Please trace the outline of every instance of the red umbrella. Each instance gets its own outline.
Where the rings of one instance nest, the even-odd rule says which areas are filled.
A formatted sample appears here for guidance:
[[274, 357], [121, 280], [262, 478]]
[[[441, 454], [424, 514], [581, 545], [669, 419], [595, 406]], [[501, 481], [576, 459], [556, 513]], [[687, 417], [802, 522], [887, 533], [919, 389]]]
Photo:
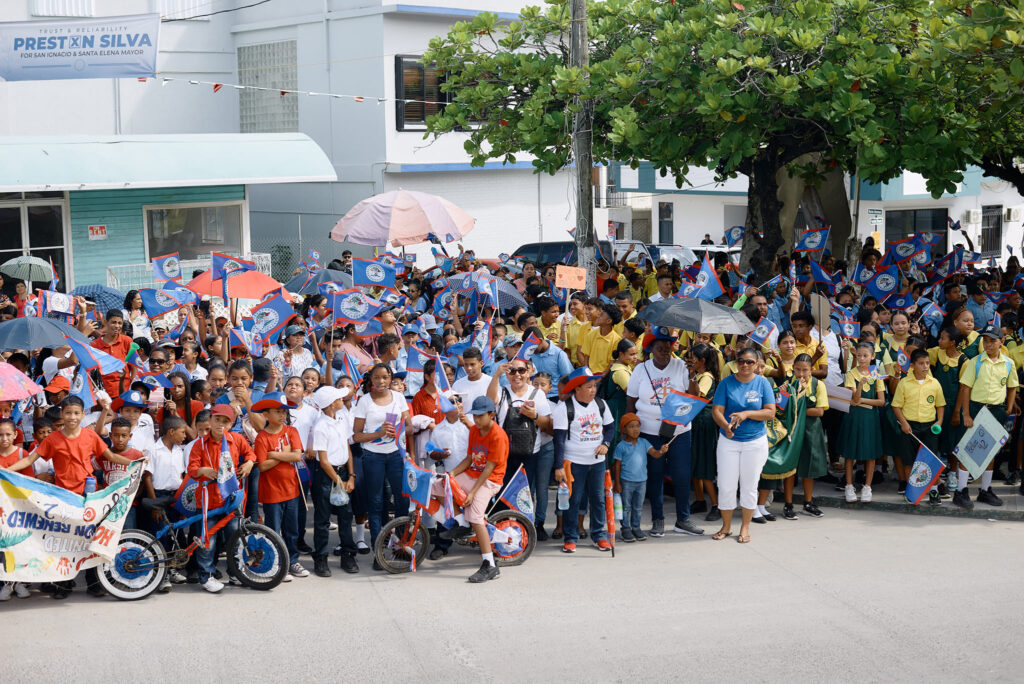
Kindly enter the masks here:
[[0, 401], [17, 401], [43, 392], [43, 388], [38, 385], [12, 365], [5, 362], [0, 362]]
[[[279, 282], [259, 271], [247, 271], [229, 276], [228, 285], [228, 293], [231, 298], [252, 299], [261, 299], [268, 293], [283, 289], [283, 285]], [[221, 278], [211, 281], [211, 271], [207, 270], [185, 285], [186, 288], [200, 295], [221, 296], [223, 291]], [[291, 297], [286, 294], [286, 300], [291, 301]]]

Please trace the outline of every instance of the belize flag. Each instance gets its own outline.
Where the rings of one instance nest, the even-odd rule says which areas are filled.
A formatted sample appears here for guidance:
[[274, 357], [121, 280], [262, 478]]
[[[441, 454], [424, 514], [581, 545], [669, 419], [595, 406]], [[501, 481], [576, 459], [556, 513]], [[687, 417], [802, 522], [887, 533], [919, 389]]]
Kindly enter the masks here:
[[155, 372], [140, 372], [137, 379], [144, 383], [152, 389], [162, 388], [169, 389], [174, 386], [164, 374]]
[[908, 294], [892, 295], [885, 300], [886, 308], [903, 310], [913, 306], [915, 302], [911, 294], [907, 293]]
[[188, 328], [188, 318], [186, 315], [173, 330], [169, 331], [166, 337], [175, 341], [179, 340], [181, 336]]
[[948, 278], [960, 270], [963, 264], [963, 248], [959, 246], [950, 253], [934, 264], [934, 267], [929, 276], [929, 280], [934, 283], [940, 282]]
[[436, 267], [446, 274], [452, 271], [454, 267], [454, 263], [452, 259], [445, 254], [442, 253], [435, 248], [432, 248], [432, 252], [435, 260]]
[[1007, 299], [1012, 293], [1013, 295], [1013, 290], [1003, 292], [996, 292], [986, 291], [985, 294], [988, 299], [995, 305], [997, 306]]
[[831, 294], [835, 294], [835, 285], [832, 276], [825, 271], [821, 266], [820, 263], [814, 260], [810, 260], [810, 264], [812, 279], [813, 282], [823, 284]]
[[96, 405], [96, 399], [94, 390], [88, 373], [84, 368], [78, 370], [71, 383], [70, 396], [75, 396], [81, 399], [84, 405], [84, 410], [88, 412], [92, 408]]
[[125, 363], [141, 371], [146, 371], [147, 369], [138, 352], [139, 346], [134, 341], [129, 349], [125, 359]]
[[679, 291], [675, 296], [681, 298], [693, 298], [697, 296], [701, 288], [697, 285], [683, 278], [681, 284]]
[[430, 359], [435, 358], [433, 354], [422, 349], [413, 343], [409, 345], [409, 349], [406, 364], [406, 371], [411, 372], [423, 372], [425, 363]]
[[511, 508], [519, 511], [528, 517], [531, 521], [534, 521], [534, 504], [525, 469], [521, 465], [498, 498]]
[[867, 290], [880, 302], [897, 290], [899, 283], [899, 268], [895, 265], [890, 265], [883, 269], [877, 271], [875, 275], [867, 284]]
[[541, 339], [534, 333], [530, 333], [523, 341], [520, 349], [514, 359], [529, 361], [532, 357], [537, 347], [541, 343]]
[[352, 265], [353, 286], [358, 287], [380, 287], [394, 290], [396, 282], [396, 269], [393, 265], [371, 260], [353, 258]]
[[865, 267], [862, 263], [858, 262], [852, 274], [851, 278], [855, 284], [863, 286], [874, 276], [875, 272], [872, 270]]
[[221, 441], [217, 475], [217, 485], [219, 493], [223, 501], [226, 501], [234, 492], [239, 490], [240, 488], [226, 436], [222, 436]]
[[358, 367], [359, 363], [357, 358], [350, 354], [346, 353], [344, 355], [342, 373], [357, 383], [362, 378], [362, 374], [359, 372]]
[[384, 253], [373, 260], [377, 262], [394, 268], [397, 275], [401, 275], [405, 273], [405, 262], [401, 256], [391, 253]]
[[354, 324], [356, 334], [363, 338], [374, 338], [380, 336], [383, 332], [382, 324], [380, 320], [373, 318], [368, 321]]
[[152, 319], [182, 307], [193, 303], [195, 294], [188, 291], [158, 289], [143, 289], [138, 292], [147, 315]]
[[692, 421], [704, 406], [708, 404], [709, 400], [696, 397], [674, 389], [669, 388], [669, 392], [664, 401], [661, 408], [661, 418], [663, 422], [679, 426], [686, 426]]
[[906, 500], [916, 506], [920, 502], [937, 482], [945, 467], [941, 460], [930, 450], [921, 444], [919, 448], [910, 474], [906, 485], [905, 496]]
[[482, 274], [477, 278], [477, 291], [481, 294], [486, 295], [488, 299], [481, 304], [490, 306], [495, 309], [499, 309], [498, 300], [498, 288], [496, 280], [493, 276]]
[[734, 246], [743, 239], [745, 231], [745, 226], [732, 226], [725, 233], [727, 244], [730, 247]]
[[86, 371], [98, 368], [103, 375], [119, 372], [125, 368], [125, 362], [100, 350], [84, 344], [71, 337], [66, 337], [65, 341], [70, 346], [82, 369]]
[[695, 283], [699, 289], [695, 296], [698, 298], [710, 301], [724, 294], [725, 291], [719, 278], [706, 253], [699, 272], [696, 277]]
[[378, 315], [386, 307], [383, 303], [368, 296], [359, 289], [353, 288], [334, 293], [328, 297], [328, 305], [332, 311], [335, 320], [360, 324], [368, 322]]
[[887, 253], [892, 253], [895, 263], [902, 263], [912, 258], [914, 254], [920, 250], [922, 246], [917, 241], [913, 236], [899, 241], [887, 241]]
[[905, 374], [909, 371], [911, 365], [909, 356], [906, 353], [904, 349], [898, 349], [894, 361]]
[[442, 359], [439, 357], [435, 357], [437, 361], [435, 367], [435, 384], [439, 391], [444, 392], [449, 392], [451, 389], [451, 384], [449, 383], [447, 375], [443, 366]]
[[65, 293], [48, 290], [38, 290], [39, 297], [40, 313], [48, 312], [65, 314], [71, 316], [75, 315], [76, 311], [76, 303], [73, 297]]
[[789, 400], [791, 399], [791, 395], [785, 384], [779, 388], [777, 400], [777, 410], [784, 410], [788, 404]]
[[404, 472], [402, 493], [420, 507], [427, 508], [430, 504], [430, 491], [434, 475], [430, 471], [420, 468], [406, 458], [403, 463]]
[[190, 477], [186, 477], [182, 482], [175, 494], [174, 509], [186, 517], [194, 515], [199, 512], [199, 506], [197, 500], [197, 494], [201, 486], [200, 482]]
[[844, 319], [839, 321], [841, 336], [848, 339], [858, 339], [860, 335], [860, 325], [856, 320]]
[[748, 338], [757, 344], [764, 346], [771, 337], [773, 333], [777, 330], [777, 325], [765, 317], [761, 317], [759, 321], [755, 324], [754, 330], [749, 333]]
[[181, 273], [180, 256], [178, 252], [174, 252], [166, 255], [156, 257], [152, 259], [154, 280], [159, 283], [174, 281], [180, 281]]
[[829, 236], [830, 228], [827, 227], [805, 230], [793, 251], [796, 252], [812, 252], [825, 250], [824, 249]]
[[941, 323], [941, 322], [945, 315], [943, 309], [933, 302], [928, 302], [928, 304], [922, 308], [922, 316], [927, 319], [930, 323], [934, 324]]
[[254, 341], [261, 345], [265, 342], [273, 342], [279, 333], [287, 324], [296, 313], [289, 303], [285, 301], [282, 293], [278, 292], [255, 308], [251, 310], [251, 315], [254, 322], [252, 330]]
[[256, 266], [255, 262], [247, 260], [221, 253], [211, 252], [211, 281], [221, 279], [227, 274], [234, 272], [239, 272], [256, 270]]
[[48, 289], [51, 291], [55, 291], [60, 280], [53, 262], [52, 257], [50, 257], [49, 262], [52, 274], [52, 277]]

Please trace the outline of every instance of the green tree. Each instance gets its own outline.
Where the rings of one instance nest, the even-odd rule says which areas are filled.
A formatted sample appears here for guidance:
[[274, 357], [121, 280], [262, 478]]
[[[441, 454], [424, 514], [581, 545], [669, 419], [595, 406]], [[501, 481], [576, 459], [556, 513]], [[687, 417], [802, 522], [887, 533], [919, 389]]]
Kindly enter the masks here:
[[523, 9], [520, 20], [504, 24], [488, 13], [455, 25], [447, 35], [433, 39], [424, 58], [446, 74], [452, 104], [428, 121], [428, 136], [468, 130], [465, 148], [475, 165], [491, 159], [514, 161], [516, 153], [530, 153], [538, 170], [553, 173], [571, 161], [570, 124], [577, 94], [594, 102], [594, 161], [649, 162], [683, 188], [690, 166], [711, 166], [721, 180], [743, 173], [749, 177], [748, 226], [743, 257], [761, 277], [769, 274], [776, 252], [785, 246], [779, 219], [778, 172], [820, 174], [817, 166], [804, 168], [794, 162], [804, 155], [822, 153], [826, 167], [858, 172], [861, 178], [881, 183], [906, 169], [923, 174], [933, 195], [952, 190], [962, 177], [969, 113], [957, 110], [953, 101], [932, 99], [932, 93], [947, 77], [941, 58], [920, 64], [916, 54], [926, 36], [919, 28], [933, 11], [928, 0], [821, 0], [609, 0], [589, 5], [590, 69], [587, 75], [568, 66], [568, 10], [565, 0], [549, 0], [544, 7]]

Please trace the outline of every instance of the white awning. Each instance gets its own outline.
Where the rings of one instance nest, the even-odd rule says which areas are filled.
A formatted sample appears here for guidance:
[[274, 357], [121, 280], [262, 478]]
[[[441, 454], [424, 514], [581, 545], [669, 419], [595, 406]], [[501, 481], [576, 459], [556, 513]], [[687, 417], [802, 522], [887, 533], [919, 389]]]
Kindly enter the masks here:
[[0, 192], [62, 190], [83, 190], [336, 181], [337, 175], [328, 157], [312, 139], [301, 133], [278, 134], [191, 134], [185, 135], [0, 137]]

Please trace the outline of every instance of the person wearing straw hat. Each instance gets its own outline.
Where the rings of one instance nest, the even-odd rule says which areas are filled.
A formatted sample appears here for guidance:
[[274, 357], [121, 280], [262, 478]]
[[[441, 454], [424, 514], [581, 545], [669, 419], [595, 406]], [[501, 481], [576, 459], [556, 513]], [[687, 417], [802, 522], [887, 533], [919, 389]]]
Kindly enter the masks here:
[[552, 414], [555, 442], [555, 479], [561, 482], [566, 480], [566, 463], [570, 464], [573, 485], [568, 508], [563, 514], [564, 553], [574, 553], [579, 535], [578, 517], [583, 497], [587, 496], [590, 509], [590, 535], [595, 547], [602, 551], [610, 551], [612, 547], [606, 536], [605, 523], [604, 485], [607, 454], [614, 437], [615, 425], [611, 410], [604, 401], [596, 397], [597, 383], [600, 376], [592, 374], [588, 367], [584, 366], [575, 370], [568, 376], [562, 392], [570, 397], [556, 406]]

